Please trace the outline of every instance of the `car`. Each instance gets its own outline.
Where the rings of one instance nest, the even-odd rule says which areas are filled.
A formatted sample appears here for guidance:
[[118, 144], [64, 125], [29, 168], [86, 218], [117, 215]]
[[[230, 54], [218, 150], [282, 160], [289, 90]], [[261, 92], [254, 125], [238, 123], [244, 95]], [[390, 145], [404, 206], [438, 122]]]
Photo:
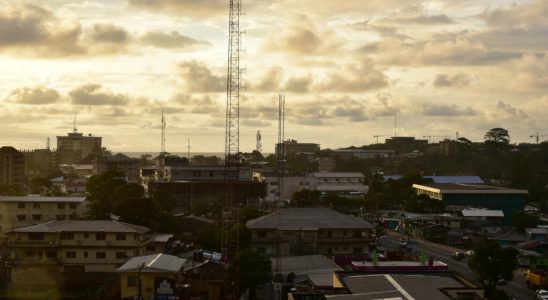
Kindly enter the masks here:
[[548, 298], [548, 290], [540, 289], [536, 291], [535, 295], [537, 300], [547, 300]]
[[497, 282], [497, 285], [506, 285], [506, 283], [507, 283], [505, 279], [501, 277], [500, 276]]
[[474, 251], [472, 250], [467, 250], [469, 251], [465, 251], [464, 254], [467, 256], [473, 256], [474, 255]]
[[455, 252], [452, 254], [452, 258], [456, 260], [461, 260], [465, 258], [465, 254], [462, 252]]

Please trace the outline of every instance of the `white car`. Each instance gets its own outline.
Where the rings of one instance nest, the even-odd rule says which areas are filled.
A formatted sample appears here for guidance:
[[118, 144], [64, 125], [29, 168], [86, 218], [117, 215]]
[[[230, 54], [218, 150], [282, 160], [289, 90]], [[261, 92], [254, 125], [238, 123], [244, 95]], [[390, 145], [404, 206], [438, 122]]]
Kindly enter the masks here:
[[548, 290], [540, 289], [536, 291], [536, 299], [541, 300], [547, 300], [548, 298]]
[[464, 252], [466, 256], [473, 256], [474, 255], [474, 251], [473, 250], [469, 250]]

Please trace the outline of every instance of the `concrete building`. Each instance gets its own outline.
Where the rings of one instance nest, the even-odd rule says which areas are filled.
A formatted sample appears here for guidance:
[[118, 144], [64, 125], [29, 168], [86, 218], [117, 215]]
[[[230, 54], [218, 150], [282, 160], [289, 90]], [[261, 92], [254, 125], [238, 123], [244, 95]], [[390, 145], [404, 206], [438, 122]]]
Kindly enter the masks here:
[[55, 152], [48, 149], [35, 149], [31, 150], [21, 150], [24, 155], [24, 165], [25, 175], [27, 178], [44, 177], [48, 176], [52, 172], [54, 168], [55, 156]]
[[65, 220], [76, 219], [84, 215], [87, 209], [85, 201], [86, 197], [56, 197], [34, 196], [0, 196], [0, 238], [5, 238], [5, 233], [10, 231], [15, 228], [27, 226], [55, 220]]
[[102, 174], [108, 172], [118, 172], [124, 174], [125, 178], [127, 182], [136, 183], [140, 183], [140, 174], [139, 159], [135, 158], [131, 158], [119, 152], [118, 154], [110, 156], [100, 156], [96, 157], [93, 163], [93, 174], [96, 175]]
[[169, 182], [178, 181], [226, 181], [228, 177], [230, 180], [245, 181], [252, 181], [253, 177], [253, 173], [249, 167], [233, 168], [227, 170], [224, 166], [196, 166], [178, 167], [164, 166], [164, 180]]
[[102, 138], [93, 136], [90, 134], [86, 136], [76, 131], [67, 134], [67, 136], [57, 136], [57, 148], [56, 152], [57, 160], [57, 164], [78, 164], [82, 160], [91, 154], [100, 156], [102, 148]]
[[428, 145], [428, 140], [418, 140], [413, 137], [392, 137], [385, 140], [385, 145], [390, 149], [394, 150], [398, 153], [411, 152], [415, 150], [418, 150], [427, 145]]
[[281, 255], [279, 256], [318, 254], [329, 255], [351, 255], [368, 253], [370, 248], [374, 243], [373, 233], [374, 227], [369, 223], [349, 215], [343, 214], [327, 208], [286, 208], [276, 212], [247, 222], [247, 226], [252, 232], [252, 250], [265, 253], [270, 256]]
[[372, 159], [381, 158], [385, 159], [395, 157], [395, 150], [376, 150], [354, 149], [336, 149], [338, 150], [333, 150], [333, 154], [345, 159], [350, 159], [348, 158], [355, 157], [361, 159]]
[[145, 227], [111, 220], [99, 220], [95, 221], [81, 220], [65, 220], [63, 221], [55, 221], [14, 229], [8, 233], [7, 248], [8, 259], [15, 268], [26, 265], [40, 265], [53, 267], [61, 272], [112, 272], [130, 257], [142, 255], [149, 240], [149, 229]]
[[320, 145], [315, 143], [300, 143], [295, 140], [287, 140], [281, 144], [277, 143], [275, 149], [275, 155], [278, 155], [282, 149], [285, 156], [289, 156], [297, 154], [315, 154], [320, 151]]
[[120, 275], [120, 299], [133, 299], [139, 295], [139, 281], [141, 281], [141, 291], [142, 299], [172, 299], [169, 297], [179, 296], [182, 300], [182, 292], [179, 288], [183, 286], [183, 267], [187, 260], [174, 256], [160, 253], [151, 255], [134, 257], [130, 259], [116, 270]]
[[[289, 200], [293, 193], [305, 189], [319, 191], [325, 194], [335, 194], [342, 197], [353, 198], [362, 197], [368, 192], [368, 187], [365, 183], [365, 176], [359, 172], [314, 172], [303, 176], [290, 176], [284, 177], [281, 199], [285, 200]], [[264, 178], [267, 185], [268, 194], [265, 201], [276, 201], [277, 197], [278, 180], [277, 176], [269, 176]]]
[[0, 148], [0, 184], [6, 185], [19, 184], [24, 184], [24, 154], [20, 152], [14, 148], [10, 146], [4, 146]]
[[450, 208], [459, 208], [476, 207], [485, 208], [493, 210], [500, 210], [504, 213], [505, 219], [505, 224], [511, 224], [511, 220], [512, 214], [516, 211], [523, 210], [525, 203], [525, 198], [528, 193], [528, 190], [522, 190], [485, 185], [465, 184], [413, 184], [413, 188], [418, 195], [424, 194], [429, 196], [430, 198], [437, 199], [441, 201]]

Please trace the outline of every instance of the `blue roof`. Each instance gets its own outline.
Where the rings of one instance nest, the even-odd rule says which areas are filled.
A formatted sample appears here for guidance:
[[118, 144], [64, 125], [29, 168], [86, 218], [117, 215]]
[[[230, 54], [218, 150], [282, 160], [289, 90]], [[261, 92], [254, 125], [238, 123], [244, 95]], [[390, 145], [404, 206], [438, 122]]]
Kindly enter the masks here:
[[[423, 178], [430, 179], [435, 183], [443, 184], [446, 183], [470, 184], [486, 184], [479, 176], [423, 176]], [[384, 176], [384, 180], [397, 180], [402, 178], [404, 176], [398, 175], [392, 175], [390, 176]]]

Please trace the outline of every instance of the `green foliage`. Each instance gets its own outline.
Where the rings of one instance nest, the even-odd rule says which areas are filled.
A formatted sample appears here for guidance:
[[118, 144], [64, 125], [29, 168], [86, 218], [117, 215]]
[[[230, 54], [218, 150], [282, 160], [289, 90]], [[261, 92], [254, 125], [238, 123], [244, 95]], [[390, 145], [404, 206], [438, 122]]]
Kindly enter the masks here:
[[0, 195], [15, 196], [22, 196], [26, 194], [24, 190], [22, 185], [16, 184], [8, 185], [4, 185], [0, 184]]
[[249, 288], [250, 292], [249, 299], [256, 299], [255, 290], [257, 286], [271, 281], [273, 276], [271, 268], [271, 261], [265, 254], [254, 252], [248, 250], [244, 251], [241, 251], [231, 265], [231, 273], [233, 273], [233, 278], [238, 278], [239, 286], [239, 290], [242, 292]]
[[321, 193], [322, 192], [305, 189], [293, 193], [291, 197], [291, 201], [288, 206], [297, 207], [311, 207], [320, 205], [320, 201]]
[[430, 198], [429, 196], [424, 194], [418, 195], [413, 194], [405, 204], [405, 210], [410, 212], [421, 213], [440, 213], [445, 211], [445, 207], [442, 201], [435, 199]]
[[30, 192], [33, 194], [40, 194], [51, 187], [51, 181], [47, 178], [41, 177], [38, 177], [31, 179], [29, 183]]
[[537, 226], [539, 222], [539, 217], [535, 215], [521, 211], [517, 211], [513, 213], [512, 218], [512, 222], [518, 229], [523, 231], [526, 228], [532, 228]]
[[518, 259], [517, 261], [518, 251], [513, 248], [502, 248], [494, 241], [489, 240], [478, 243], [474, 249], [474, 254], [468, 262], [470, 269], [474, 271], [479, 281], [485, 283], [487, 293], [494, 293], [497, 281], [501, 278], [507, 281], [513, 280], [513, 271], [517, 269], [518, 265]]
[[506, 129], [502, 128], [493, 128], [486, 132], [484, 138], [487, 142], [500, 143], [505, 144], [509, 144], [509, 133]]
[[222, 214], [224, 196], [222, 195], [211, 194], [207, 194], [200, 199], [193, 201], [191, 208], [192, 214], [199, 216], [206, 216], [215, 219], [220, 219]]

